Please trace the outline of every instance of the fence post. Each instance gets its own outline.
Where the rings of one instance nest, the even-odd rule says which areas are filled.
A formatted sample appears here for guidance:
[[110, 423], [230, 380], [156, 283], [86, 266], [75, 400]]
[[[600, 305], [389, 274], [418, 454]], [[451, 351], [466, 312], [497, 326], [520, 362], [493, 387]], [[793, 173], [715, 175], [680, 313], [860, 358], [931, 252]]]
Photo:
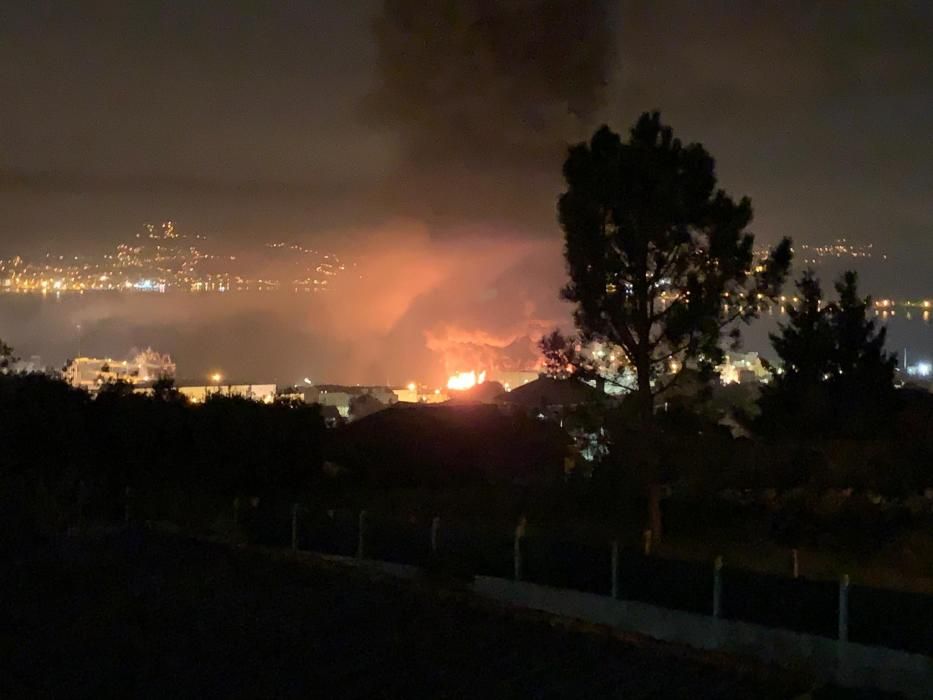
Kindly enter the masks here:
[[358, 536], [357, 559], [364, 559], [365, 549], [366, 519], [366, 510], [361, 510], [359, 515], [358, 526]]
[[644, 552], [645, 556], [650, 556], [652, 547], [652, 532], [649, 528], [643, 531], [644, 547]]
[[614, 540], [611, 544], [611, 597], [617, 600], [619, 592], [618, 590], [619, 548], [618, 541]]
[[722, 578], [723, 557], [721, 555], [716, 557], [714, 564], [713, 608], [713, 618], [721, 618]]
[[298, 528], [299, 504], [295, 503], [292, 508], [291, 531], [291, 547], [292, 551], [297, 551], [298, 547]]
[[432, 556], [437, 555], [438, 543], [438, 535], [440, 523], [440, 518], [436, 516], [432, 519], [430, 535], [430, 547]]
[[792, 551], [792, 574], [794, 579], [799, 579], [799, 560], [798, 549], [794, 548]]
[[840, 580], [839, 590], [838, 617], [838, 637], [840, 642], [848, 642], [848, 625], [849, 613], [848, 604], [850, 579], [848, 574], [843, 574]]
[[524, 515], [519, 521], [515, 529], [513, 552], [513, 570], [514, 580], [519, 581], [522, 579], [522, 560], [521, 541], [524, 536], [527, 522]]

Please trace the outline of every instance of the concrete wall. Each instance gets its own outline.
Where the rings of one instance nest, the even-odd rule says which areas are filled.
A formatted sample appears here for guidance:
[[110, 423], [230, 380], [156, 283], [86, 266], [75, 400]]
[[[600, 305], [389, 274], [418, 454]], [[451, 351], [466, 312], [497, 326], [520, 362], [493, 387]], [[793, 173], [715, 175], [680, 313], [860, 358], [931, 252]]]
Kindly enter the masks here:
[[922, 655], [834, 640], [746, 623], [667, 609], [631, 601], [616, 600], [609, 597], [489, 577], [477, 577], [474, 586], [475, 593], [510, 604], [605, 625], [666, 641], [684, 644], [697, 648], [753, 657], [784, 667], [808, 670], [815, 678], [851, 687], [871, 687], [887, 692], [897, 692], [909, 697], [930, 697], [933, 692], [933, 659]]

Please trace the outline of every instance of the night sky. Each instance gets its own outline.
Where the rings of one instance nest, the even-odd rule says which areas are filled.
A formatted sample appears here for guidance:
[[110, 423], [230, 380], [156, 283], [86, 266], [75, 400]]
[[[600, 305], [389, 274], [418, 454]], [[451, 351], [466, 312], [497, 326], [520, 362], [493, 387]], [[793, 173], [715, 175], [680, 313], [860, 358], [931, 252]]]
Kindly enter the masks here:
[[407, 294], [379, 331], [425, 335], [425, 330], [403, 326], [412, 307], [427, 305], [448, 324], [480, 315], [429, 298], [450, 284], [450, 270], [466, 249], [489, 251], [475, 262], [492, 280], [479, 286], [483, 303], [524, 280], [541, 288], [517, 290], [518, 316], [542, 326], [552, 322], [561, 272], [554, 208], [565, 146], [605, 122], [622, 131], [644, 110], [657, 109], [685, 141], [700, 141], [716, 156], [721, 184], [734, 194], [751, 196], [756, 214], [752, 229], [764, 243], [786, 236], [813, 243], [844, 237], [885, 247], [892, 260], [872, 278], [876, 293], [933, 293], [925, 273], [933, 253], [933, 5], [920, 2], [572, 2], [568, 0], [429, 2], [374, 0], [135, 2], [7, 1], [0, 7], [0, 254], [79, 251], [124, 239], [146, 222], [173, 218], [183, 230], [200, 231], [232, 243], [288, 238], [345, 247], [350, 240], [373, 257], [419, 255], [412, 269], [443, 271]]
[[[437, 225], [497, 218], [554, 236], [553, 206], [563, 145], [603, 121], [625, 129], [640, 111], [657, 108], [685, 139], [703, 141], [717, 158], [725, 185], [753, 197], [761, 236], [792, 235], [800, 240], [840, 236], [930, 247], [933, 174], [933, 7], [919, 2], [691, 2], [605, 3], [456, 2], [465, 16], [496, 17], [505, 25], [474, 41], [457, 41], [458, 21], [443, 20], [442, 3], [317, 0], [313, 2], [65, 2], [13, 0], [0, 7], [0, 152], [4, 243], [112, 236], [160, 214], [229, 235], [278, 229], [308, 234], [415, 210], [438, 215]], [[564, 21], [550, 27], [546, 8], [500, 17], [522, 6], [571, 5]], [[400, 174], [417, 180], [419, 207], [395, 191]], [[376, 38], [380, 24], [398, 34], [381, 54]], [[510, 207], [489, 194], [513, 179]], [[477, 197], [465, 205], [462, 183], [475, 183]], [[399, 66], [401, 53], [424, 61], [421, 66]], [[493, 46], [484, 67], [479, 48]]]

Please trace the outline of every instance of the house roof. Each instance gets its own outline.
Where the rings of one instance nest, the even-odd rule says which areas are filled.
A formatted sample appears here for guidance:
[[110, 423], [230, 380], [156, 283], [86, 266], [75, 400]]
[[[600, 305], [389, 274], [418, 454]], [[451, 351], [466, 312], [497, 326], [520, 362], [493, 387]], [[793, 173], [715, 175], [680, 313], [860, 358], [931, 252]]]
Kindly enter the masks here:
[[549, 406], [570, 406], [597, 402], [603, 396], [602, 392], [576, 379], [557, 379], [546, 377], [538, 378], [511, 391], [499, 395], [496, 400], [500, 403], [523, 406], [529, 408]]

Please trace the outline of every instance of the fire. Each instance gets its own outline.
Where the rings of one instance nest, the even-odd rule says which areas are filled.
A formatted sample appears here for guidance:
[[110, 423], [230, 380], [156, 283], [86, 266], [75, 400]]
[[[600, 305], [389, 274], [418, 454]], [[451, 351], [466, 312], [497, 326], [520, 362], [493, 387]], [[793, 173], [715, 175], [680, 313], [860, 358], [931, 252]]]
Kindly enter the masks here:
[[451, 376], [448, 380], [447, 385], [447, 389], [462, 391], [470, 389], [476, 385], [485, 382], [486, 376], [486, 372], [481, 370], [478, 374], [473, 370], [466, 372], [460, 372]]

